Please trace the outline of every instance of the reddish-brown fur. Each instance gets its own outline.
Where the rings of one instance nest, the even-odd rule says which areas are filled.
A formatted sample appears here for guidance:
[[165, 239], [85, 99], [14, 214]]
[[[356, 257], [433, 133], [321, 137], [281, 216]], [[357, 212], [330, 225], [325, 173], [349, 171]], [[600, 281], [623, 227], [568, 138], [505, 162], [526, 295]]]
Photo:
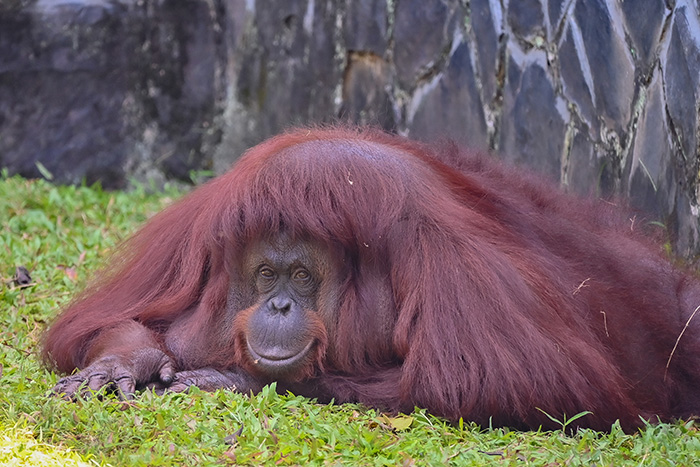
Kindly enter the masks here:
[[315, 377], [281, 386], [322, 400], [357, 401], [388, 410], [410, 410], [417, 405], [443, 417], [524, 428], [557, 427], [543, 412], [559, 418], [591, 410], [576, 424], [606, 430], [617, 418], [626, 430], [641, 425], [640, 419], [664, 420], [700, 414], [700, 316], [690, 319], [700, 302], [700, 285], [693, 275], [677, 268], [664, 258], [658, 245], [639, 232], [641, 223], [607, 203], [574, 198], [528, 174], [450, 147], [432, 147], [375, 131], [337, 128], [294, 131], [266, 141], [245, 154], [229, 172], [203, 186], [150, 221], [120, 251], [108, 277], [85, 292], [63, 312], [46, 335], [45, 359], [63, 373], [86, 367], [92, 339], [102, 331], [133, 319], [151, 329], [160, 344], [169, 330], [188, 348], [186, 353], [174, 345], [162, 349], [176, 360], [177, 369], [249, 367], [245, 353], [234, 342], [245, 318], [226, 321], [224, 312], [233, 276], [248, 244], [281, 230], [329, 247], [341, 268], [320, 293], [319, 306], [328, 341], [314, 363]]

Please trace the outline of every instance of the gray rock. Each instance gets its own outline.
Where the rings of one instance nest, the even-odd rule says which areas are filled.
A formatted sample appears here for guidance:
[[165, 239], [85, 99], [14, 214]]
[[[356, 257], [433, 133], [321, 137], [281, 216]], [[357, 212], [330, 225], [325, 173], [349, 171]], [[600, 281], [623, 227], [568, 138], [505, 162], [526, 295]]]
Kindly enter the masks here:
[[[403, 0], [396, 3], [396, 7], [394, 23], [394, 59], [397, 81], [405, 89], [414, 88], [417, 79], [430, 70], [440, 59], [442, 54], [448, 50], [453, 36], [454, 20], [453, 13], [457, 5], [456, 0]], [[421, 32], [417, 33], [415, 24], [421, 24]]]
[[[500, 151], [507, 160], [533, 167], [554, 181], [559, 181], [561, 173], [561, 160], [564, 144], [565, 123], [556, 107], [556, 100], [553, 86], [545, 70], [546, 62], [541, 53], [532, 62], [520, 61], [516, 58], [511, 58], [504, 96], [504, 113], [502, 127]], [[521, 69], [521, 62], [525, 69]]]
[[125, 187], [130, 180], [189, 180], [193, 170], [224, 171], [245, 149], [290, 126], [345, 121], [375, 125], [425, 140], [449, 138], [474, 148], [491, 150], [510, 161], [532, 167], [575, 193], [612, 197], [624, 196], [649, 219], [663, 223], [677, 252], [689, 256], [700, 252], [700, 157], [700, 18], [698, 1], [528, 0], [503, 2], [491, 0], [185, 0], [180, 2], [145, 0], [7, 0], [0, 3], [0, 165], [10, 172], [37, 178], [48, 171], [60, 183], [100, 182], [107, 188]]
[[453, 140], [467, 147], [484, 150], [488, 148], [488, 137], [486, 125], [471, 59], [468, 42], [462, 42], [455, 49], [451, 55], [446, 71], [417, 91], [414, 96], [416, 109], [413, 116], [409, 120], [409, 136], [425, 140], [439, 140], [449, 133]]
[[345, 45], [348, 51], [359, 52], [370, 52], [379, 57], [383, 57], [387, 49], [388, 43], [389, 12], [386, 0], [358, 0], [346, 3], [346, 11], [343, 17]]
[[543, 6], [540, 0], [520, 0], [508, 2], [508, 22], [514, 34], [520, 37], [528, 37], [544, 30], [544, 17]]
[[387, 130], [395, 130], [397, 118], [389, 89], [392, 80], [391, 71], [388, 63], [380, 57], [372, 53], [362, 52], [350, 52], [344, 75], [342, 96], [343, 102], [340, 112], [341, 118], [365, 125], [372, 125], [381, 127]]

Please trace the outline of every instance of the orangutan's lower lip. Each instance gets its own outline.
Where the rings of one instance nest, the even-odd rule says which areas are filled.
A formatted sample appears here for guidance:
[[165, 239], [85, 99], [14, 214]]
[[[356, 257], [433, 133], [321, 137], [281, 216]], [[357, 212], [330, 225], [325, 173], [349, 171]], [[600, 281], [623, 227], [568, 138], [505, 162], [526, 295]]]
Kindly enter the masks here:
[[256, 351], [248, 340], [247, 343], [247, 347], [250, 354], [255, 365], [260, 367], [264, 370], [265, 367], [275, 368], [276, 369], [293, 366], [305, 357], [310, 351], [314, 344], [314, 340], [312, 338], [302, 350], [296, 353], [272, 352], [267, 353], [263, 351]]

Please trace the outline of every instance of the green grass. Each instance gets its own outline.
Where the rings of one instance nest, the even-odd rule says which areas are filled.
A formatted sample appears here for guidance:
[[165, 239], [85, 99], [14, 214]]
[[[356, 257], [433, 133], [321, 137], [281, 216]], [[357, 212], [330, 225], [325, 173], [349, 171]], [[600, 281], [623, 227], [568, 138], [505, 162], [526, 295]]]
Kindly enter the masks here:
[[[128, 193], [104, 191], [88, 187], [57, 187], [44, 182], [1, 176], [0, 181], [0, 335], [0, 464], [5, 465], [126, 465], [450, 465], [553, 465], [582, 466], [697, 465], [700, 458], [700, 436], [693, 422], [651, 426], [631, 436], [614, 429], [609, 435], [584, 430], [570, 436], [561, 432], [539, 433], [480, 428], [466, 423], [454, 426], [420, 411], [396, 418], [356, 405], [321, 405], [294, 395], [279, 396], [269, 388], [252, 398], [230, 392], [175, 394], [158, 397], [146, 392], [129, 403], [110, 397], [71, 403], [45, 396], [59, 376], [44, 370], [37, 357], [42, 332], [58, 311], [92, 275], [113, 246], [180, 194], [175, 189], [155, 196], [139, 189]], [[23, 265], [31, 272], [32, 284], [21, 289], [11, 283], [15, 267]]]

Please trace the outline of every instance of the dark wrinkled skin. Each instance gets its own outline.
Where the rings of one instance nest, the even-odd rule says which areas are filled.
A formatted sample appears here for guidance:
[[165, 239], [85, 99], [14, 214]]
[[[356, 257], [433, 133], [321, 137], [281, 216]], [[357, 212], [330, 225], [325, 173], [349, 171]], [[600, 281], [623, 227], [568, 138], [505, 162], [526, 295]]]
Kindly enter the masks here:
[[104, 388], [108, 391], [114, 391], [121, 399], [132, 400], [136, 391], [144, 388], [153, 390], [158, 394], [169, 392], [187, 392], [192, 385], [204, 391], [213, 391], [222, 388], [246, 393], [250, 392], [257, 393], [262, 389], [262, 384], [242, 371], [217, 370], [212, 368], [204, 368], [175, 372], [172, 360], [158, 349], [144, 349], [134, 361], [126, 361], [115, 356], [103, 357], [78, 373], [61, 378], [51, 391], [52, 394], [73, 400], [79, 396], [86, 397]]
[[204, 391], [214, 391], [222, 388], [247, 393], [251, 392], [256, 393], [262, 389], [262, 385], [243, 371], [217, 370], [212, 368], [201, 368], [194, 370], [187, 370], [176, 373], [172, 383], [168, 386], [160, 389], [156, 388], [156, 392], [160, 393], [165, 391], [174, 392], [186, 392], [191, 386], [195, 386]]
[[175, 367], [172, 359], [159, 349], [153, 348], [146, 348], [135, 352], [131, 359], [115, 355], [110, 355], [100, 358], [90, 365], [77, 373], [61, 378], [52, 390], [53, 394], [60, 395], [72, 399], [78, 394], [86, 396], [92, 391], [97, 391], [103, 388], [112, 389], [122, 398], [131, 399], [138, 388], [142, 388], [148, 383], [156, 381], [163, 387], [167, 387], [176, 381]]
[[[249, 358], [255, 361], [256, 377], [240, 368], [217, 369], [208, 367], [179, 371], [173, 358], [160, 349], [152, 332], [140, 323], [131, 321], [99, 333], [91, 343], [86, 358], [87, 366], [79, 372], [61, 379], [51, 392], [69, 399], [75, 398], [78, 394], [86, 396], [103, 388], [117, 393], [120, 398], [131, 399], [137, 390], [147, 388], [162, 392], [186, 392], [192, 385], [209, 392], [221, 388], [245, 393], [258, 392], [266, 381], [282, 378], [292, 380], [303, 368], [310, 355], [314, 340], [309, 330], [308, 310], [314, 309], [316, 297], [324, 266], [322, 250], [305, 243], [292, 243], [283, 235], [274, 242], [261, 242], [250, 249], [243, 268], [254, 283], [252, 294], [255, 305], [247, 318], [246, 337], [249, 352], [261, 352]], [[174, 332], [174, 339], [166, 337], [165, 347], [182, 362], [196, 352]], [[234, 309], [243, 307], [236, 302]]]

